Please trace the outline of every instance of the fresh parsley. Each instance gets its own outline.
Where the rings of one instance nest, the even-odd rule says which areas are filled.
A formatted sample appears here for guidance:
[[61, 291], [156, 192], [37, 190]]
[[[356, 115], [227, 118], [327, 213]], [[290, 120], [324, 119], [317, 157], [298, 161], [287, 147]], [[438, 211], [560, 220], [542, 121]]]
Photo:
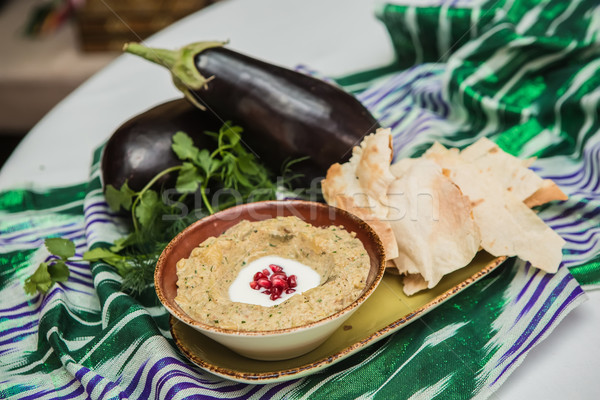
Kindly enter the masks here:
[[[306, 158], [302, 158], [286, 163], [282, 168], [283, 181], [274, 182], [271, 172], [256, 159], [255, 155], [244, 148], [241, 139], [243, 129], [226, 122], [218, 132], [204, 132], [217, 141], [217, 149], [211, 152], [196, 147], [192, 139], [185, 132], [177, 132], [172, 139], [172, 150], [180, 160], [180, 164], [164, 170], [151, 179], [140, 191], [131, 190], [126, 181], [119, 189], [109, 184], [105, 189], [105, 198], [110, 208], [115, 211], [126, 211], [130, 215], [132, 230], [128, 236], [117, 240], [108, 248], [96, 248], [84, 253], [80, 261], [102, 261], [114, 267], [123, 278], [122, 289], [133, 294], [141, 293], [153, 280], [155, 264], [160, 254], [170, 239], [195, 220], [239, 203], [275, 199], [279, 184], [288, 190], [291, 182], [301, 175], [294, 175], [290, 167]], [[36, 271], [25, 281], [25, 290], [29, 295], [37, 292], [46, 293], [54, 283], [68, 280], [69, 272], [66, 262], [75, 255], [75, 245], [67, 239], [51, 238], [46, 240], [46, 248], [59, 259], [41, 263]], [[178, 197], [176, 201], [166, 201], [166, 192], [155, 188], [157, 181], [167, 174], [177, 174], [175, 189]], [[182, 212], [182, 203], [187, 211], [189, 196], [194, 194], [200, 195], [202, 205], [186, 213]]]
[[50, 253], [58, 258], [43, 262], [39, 265], [36, 271], [31, 276], [27, 278], [24, 285], [24, 289], [27, 294], [33, 294], [37, 292], [46, 293], [55, 282], [62, 282], [67, 281], [70, 274], [68, 267], [66, 264], [67, 260], [75, 255], [75, 246], [73, 242], [67, 239], [57, 238], [49, 238], [45, 240], [45, 246]]

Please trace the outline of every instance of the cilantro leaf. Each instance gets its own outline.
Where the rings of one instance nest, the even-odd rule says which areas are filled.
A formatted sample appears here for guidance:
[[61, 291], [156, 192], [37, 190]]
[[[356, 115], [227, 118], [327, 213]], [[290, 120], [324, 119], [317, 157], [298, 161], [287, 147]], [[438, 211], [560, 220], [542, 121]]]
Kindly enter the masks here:
[[224, 137], [228, 139], [230, 147], [235, 147], [239, 143], [241, 139], [241, 135], [243, 131], [243, 128], [239, 126], [234, 126], [230, 125], [230, 122], [226, 122], [221, 130]]
[[27, 294], [31, 295], [37, 292], [46, 293], [55, 282], [62, 282], [67, 281], [70, 274], [69, 268], [66, 264], [67, 259], [75, 255], [75, 245], [71, 240], [60, 238], [46, 238], [45, 245], [49, 252], [54, 255], [60, 257], [60, 260], [54, 260], [47, 262], [42, 262], [33, 274], [27, 278], [24, 285], [24, 289]]
[[126, 210], [130, 210], [135, 193], [128, 185], [126, 181], [121, 187], [119, 191], [113, 186], [109, 184], [106, 188], [105, 194], [106, 200], [110, 208], [115, 211], [119, 211], [121, 207]]
[[203, 178], [194, 164], [187, 162], [183, 162], [182, 168], [179, 172], [176, 183], [176, 188], [179, 192], [184, 193], [195, 192], [203, 181]]
[[113, 263], [124, 259], [124, 256], [117, 254], [116, 253], [104, 248], [97, 248], [88, 251], [83, 254], [83, 259], [91, 262], [98, 261], [102, 260], [109, 264], [113, 265]]
[[67, 281], [70, 274], [69, 269], [64, 260], [59, 260], [54, 263], [50, 264], [47, 269], [49, 274], [52, 278], [52, 282], [63, 282]]
[[[133, 233], [125, 237], [117, 239], [114, 241], [113, 246], [110, 247], [110, 251], [114, 253], [117, 253], [129, 246], [134, 245], [136, 242], [137, 236]], [[84, 260], [85, 258], [85, 253], [84, 255]]]
[[236, 181], [243, 186], [247, 188], [251, 188], [255, 186], [244, 176], [244, 175], [242, 171], [240, 171], [237, 165], [233, 165], [232, 170], [232, 174]]
[[37, 290], [41, 293], [46, 293], [53, 283], [52, 278], [48, 270], [48, 263], [44, 262], [39, 265], [37, 269], [25, 282], [24, 288], [26, 293], [30, 295], [34, 294]]
[[63, 259], [67, 259], [75, 255], [75, 247], [74, 243], [70, 240], [61, 238], [47, 238], [45, 241], [45, 245], [49, 252]]
[[35, 294], [37, 290], [37, 284], [31, 280], [31, 277], [27, 279], [24, 284], [24, 290], [26, 294], [31, 295]]
[[256, 175], [260, 172], [260, 168], [256, 163], [253, 156], [250, 154], [246, 154], [238, 157], [238, 164], [240, 169], [246, 173], [250, 175]]
[[148, 226], [157, 215], [155, 211], [157, 207], [160, 207], [161, 205], [157, 192], [153, 190], [148, 190], [142, 194], [135, 210], [135, 216], [138, 220], [142, 226]]
[[208, 151], [209, 150], [204, 149], [203, 150], [199, 152], [195, 160], [194, 159], [195, 164], [203, 170], [207, 176], [210, 176], [213, 171], [214, 171], [214, 167], [211, 167], [211, 165], [215, 159], [213, 159]]
[[[127, 237], [116, 240], [110, 248], [97, 248], [84, 254], [83, 259], [87, 261], [102, 261], [115, 267], [118, 274], [123, 277], [122, 289], [134, 293], [141, 293], [152, 281], [156, 261], [169, 240], [189, 224], [200, 217], [228, 207], [243, 201], [252, 201], [274, 199], [279, 184], [273, 180], [271, 173], [260, 161], [257, 156], [246, 148], [243, 142], [242, 128], [227, 121], [217, 132], [203, 132], [216, 142], [216, 150], [196, 147], [190, 136], [183, 132], [177, 132], [172, 138], [171, 149], [181, 161], [176, 165], [161, 171], [147, 183], [141, 191], [135, 192], [125, 184], [119, 189], [106, 185], [105, 193], [108, 204], [114, 210], [125, 209], [130, 211], [133, 230]], [[176, 191], [157, 192], [149, 188], [162, 177], [177, 170]], [[37, 278], [33, 278], [26, 284], [29, 290], [48, 289], [52, 283], [52, 278], [46, 282], [42, 280], [38, 285]], [[188, 212], [189, 198], [191, 193], [201, 194], [203, 205]], [[56, 265], [51, 268], [53, 274], [62, 279], [66, 272], [61, 263], [55, 261]], [[289, 175], [290, 162], [284, 167], [283, 177]], [[219, 197], [209, 196], [213, 189], [219, 192]], [[171, 201], [170, 194], [177, 196], [177, 201]], [[280, 185], [287, 185], [290, 181], [285, 181]]]
[[194, 144], [190, 136], [185, 133], [179, 130], [172, 138], [172, 149], [180, 160], [196, 160], [199, 150]]
[[[126, 256], [118, 254], [117, 253], [105, 248], [97, 248], [87, 251], [83, 256], [84, 260], [92, 262], [97, 261], [102, 261], [116, 268], [119, 275], [123, 276], [130, 268], [130, 266]], [[127, 237], [126, 240], [130, 237]]]

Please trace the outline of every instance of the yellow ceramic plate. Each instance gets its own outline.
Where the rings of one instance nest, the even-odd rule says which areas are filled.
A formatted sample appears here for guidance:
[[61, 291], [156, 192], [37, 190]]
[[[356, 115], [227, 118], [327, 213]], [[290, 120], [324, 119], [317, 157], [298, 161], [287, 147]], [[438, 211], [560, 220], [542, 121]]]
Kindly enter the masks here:
[[329, 339], [316, 349], [300, 357], [281, 361], [260, 361], [243, 357], [203, 335], [192, 328], [171, 317], [171, 331], [176, 344], [185, 356], [201, 368], [219, 376], [239, 382], [259, 384], [273, 383], [298, 378], [314, 373], [335, 363], [378, 341], [400, 329], [436, 307], [492, 271], [504, 261], [505, 257], [495, 258], [481, 251], [468, 266], [445, 277], [435, 288], [421, 292], [409, 297], [404, 295], [399, 277], [395, 275], [386, 274], [377, 289], [370, 297]]

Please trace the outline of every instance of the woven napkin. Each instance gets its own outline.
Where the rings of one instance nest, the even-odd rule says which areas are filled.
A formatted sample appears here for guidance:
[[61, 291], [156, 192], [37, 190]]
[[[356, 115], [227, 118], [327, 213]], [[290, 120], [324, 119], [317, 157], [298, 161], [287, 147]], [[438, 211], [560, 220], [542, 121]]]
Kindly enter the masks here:
[[88, 248], [101, 246], [124, 234], [123, 228], [110, 212], [102, 195], [99, 173], [100, 149], [95, 154], [88, 183], [43, 191], [17, 190], [0, 193], [0, 398], [146, 399], [151, 398], [382, 398], [487, 398], [523, 360], [527, 353], [549, 334], [568, 313], [585, 300], [584, 290], [598, 287], [600, 280], [600, 229], [596, 220], [600, 210], [600, 191], [597, 180], [600, 126], [597, 116], [600, 96], [600, 60], [591, 49], [600, 33], [593, 23], [594, 1], [571, 3], [554, 0], [540, 5], [530, 1], [501, 2], [427, 6], [383, 5], [377, 14], [389, 30], [399, 60], [393, 66], [337, 80], [353, 93], [393, 132], [395, 157], [419, 156], [435, 139], [446, 145], [463, 148], [483, 135], [493, 139], [505, 150], [519, 157], [539, 157], [532, 167], [543, 177], [554, 179], [571, 199], [542, 207], [538, 214], [566, 240], [562, 265], [553, 276], [512, 258], [492, 273], [426, 315], [387, 338], [321, 372], [302, 379], [277, 384], [247, 385], [222, 379], [193, 366], [177, 351], [170, 337], [167, 312], [160, 306], [152, 289], [135, 298], [120, 291], [120, 278], [108, 264], [70, 263], [70, 281], [56, 285], [44, 296], [25, 296], [22, 283], [49, 254], [43, 247], [43, 238], [61, 236], [75, 241], [79, 256]]

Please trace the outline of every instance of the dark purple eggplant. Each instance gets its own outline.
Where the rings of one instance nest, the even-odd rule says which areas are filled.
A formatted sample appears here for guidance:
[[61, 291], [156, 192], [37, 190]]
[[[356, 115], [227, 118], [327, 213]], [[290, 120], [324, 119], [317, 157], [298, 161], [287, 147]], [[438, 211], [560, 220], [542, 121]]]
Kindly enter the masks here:
[[[120, 126], [113, 134], [107, 143], [104, 149], [101, 162], [101, 170], [104, 187], [110, 184], [119, 189], [126, 180], [130, 188], [136, 191], [140, 190], [155, 176], [166, 169], [182, 163], [171, 150], [172, 136], [179, 131], [184, 131], [193, 139], [197, 147], [214, 150], [217, 145], [214, 139], [204, 134], [205, 130], [217, 132], [222, 124], [213, 114], [200, 111], [183, 98], [161, 104], [132, 118]], [[157, 186], [173, 187], [175, 182], [176, 174], [169, 174], [157, 181]]]
[[175, 85], [181, 90], [192, 103], [223, 120], [230, 120], [246, 129], [243, 139], [250, 149], [256, 153], [267, 166], [276, 173], [285, 159], [310, 156], [301, 169], [309, 178], [324, 176], [331, 163], [346, 161], [351, 154], [352, 147], [358, 144], [364, 136], [375, 131], [380, 126], [366, 108], [353, 96], [333, 85], [301, 73], [260, 61], [225, 48], [221, 42], [201, 42], [186, 46], [178, 51], [148, 48], [136, 43], [127, 44], [124, 50], [166, 67], [171, 71]]

